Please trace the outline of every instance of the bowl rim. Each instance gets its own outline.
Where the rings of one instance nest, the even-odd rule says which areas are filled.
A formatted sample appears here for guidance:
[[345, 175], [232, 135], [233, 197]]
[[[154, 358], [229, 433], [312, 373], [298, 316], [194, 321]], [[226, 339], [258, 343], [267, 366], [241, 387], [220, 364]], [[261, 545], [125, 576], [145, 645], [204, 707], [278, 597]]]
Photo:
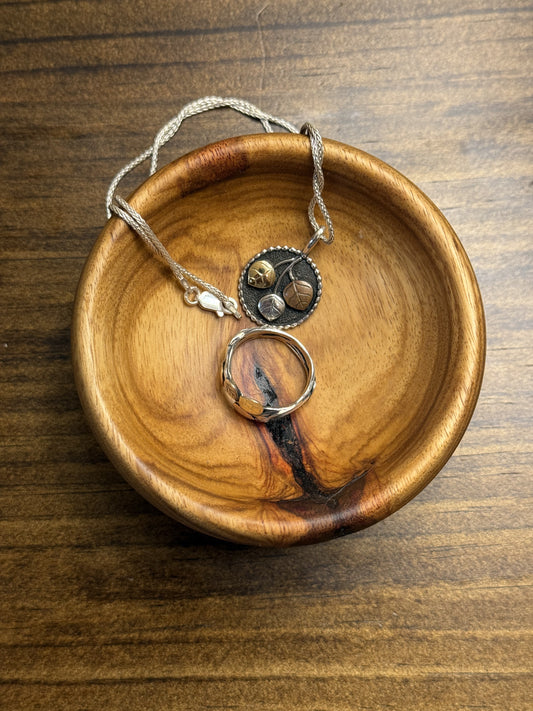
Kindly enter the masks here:
[[[413, 220], [427, 224], [428, 246], [450, 266], [461, 309], [461, 320], [469, 334], [471, 348], [463, 347], [461, 351], [460, 387], [447, 394], [445, 406], [438, 404], [447, 416], [440, 422], [439, 447], [428, 446], [414, 457], [409, 468], [395, 484], [395, 501], [362, 500], [357, 521], [350, 530], [357, 530], [372, 524], [394, 512], [418, 494], [444, 466], [462, 438], [475, 409], [482, 383], [486, 349], [485, 319], [479, 286], [465, 250], [443, 214], [417, 186], [390, 165], [359, 149], [330, 139], [324, 139], [324, 172], [333, 171], [339, 174], [357, 174], [365, 181], [357, 187], [372, 189], [372, 195], [393, 202], [397, 213], [408, 222]], [[217, 511], [208, 511], [184, 495], [180, 497], [180, 509], [169, 503], [169, 494], [176, 499], [176, 490], [164, 482], [153, 485], [153, 474], [143, 469], [135, 455], [125, 444], [106, 410], [104, 400], [96, 384], [98, 380], [90, 375], [97, 364], [90, 359], [92, 335], [87, 310], [95, 297], [95, 286], [103, 273], [101, 262], [102, 251], [110, 249], [109, 230], [118, 218], [112, 217], [104, 226], [84, 265], [74, 303], [71, 341], [75, 381], [83, 408], [98, 441], [114, 465], [135, 489], [165, 513], [193, 528], [220, 537], [235, 541], [263, 545], [288, 545], [325, 540], [339, 534], [318, 522], [310, 539], [302, 538], [301, 532], [292, 540], [265, 533], [263, 521], [255, 529], [253, 520], [236, 521], [234, 515], [227, 520]], [[141, 184], [127, 199], [145, 216], [149, 214], [152, 196], [166, 187], [169, 175], [193, 178], [183, 181], [181, 196], [236, 175], [244, 175], [251, 164], [256, 169], [273, 161], [300, 163], [309, 161], [308, 142], [303, 135], [276, 133], [238, 136], [201, 147], [165, 165]], [[218, 149], [236, 156], [235, 164], [228, 173], [223, 171], [205, 182], [202, 170]], [[243, 171], [242, 155], [249, 163]]]

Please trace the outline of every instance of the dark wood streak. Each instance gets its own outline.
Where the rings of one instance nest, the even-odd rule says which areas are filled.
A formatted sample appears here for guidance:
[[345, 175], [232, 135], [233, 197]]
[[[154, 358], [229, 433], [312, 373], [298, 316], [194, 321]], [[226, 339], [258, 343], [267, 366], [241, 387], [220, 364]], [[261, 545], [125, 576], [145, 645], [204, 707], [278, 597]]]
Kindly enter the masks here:
[[[286, 508], [297, 502], [309, 501], [322, 506], [324, 511], [336, 509], [339, 505], [341, 495], [346, 494], [352, 485], [365, 477], [374, 466], [374, 462], [367, 463], [351, 477], [349, 481], [339, 487], [325, 487], [321, 486], [315, 473], [311, 471], [304, 461], [304, 453], [305, 443], [303, 443], [293, 415], [266, 422], [265, 427], [283, 459], [290, 467], [296, 483], [302, 488], [304, 495], [300, 498], [295, 500], [279, 502]], [[261, 368], [256, 363], [254, 375], [256, 383], [261, 390], [268, 406], [275, 406], [279, 405], [278, 397], [274, 388]], [[302, 515], [308, 513], [308, 509], [299, 507]], [[351, 497], [346, 497], [342, 500], [351, 502]]]
[[[290, 466], [296, 483], [303, 489], [306, 497], [314, 501], [335, 505], [334, 499], [319, 485], [314, 474], [307, 469], [304, 463], [301, 444], [291, 415], [265, 423], [265, 427], [282, 457]], [[261, 368], [256, 363], [254, 375], [256, 383], [263, 393], [267, 405], [271, 407], [279, 405], [278, 397], [274, 388]]]
[[305, 496], [313, 501], [322, 503], [330, 507], [335, 507], [337, 503], [334, 495], [321, 487], [317, 481], [315, 476], [305, 465], [303, 459], [302, 446], [293, 420], [293, 416], [289, 416], [266, 423], [266, 428], [284, 460], [289, 464], [296, 483], [303, 489]]

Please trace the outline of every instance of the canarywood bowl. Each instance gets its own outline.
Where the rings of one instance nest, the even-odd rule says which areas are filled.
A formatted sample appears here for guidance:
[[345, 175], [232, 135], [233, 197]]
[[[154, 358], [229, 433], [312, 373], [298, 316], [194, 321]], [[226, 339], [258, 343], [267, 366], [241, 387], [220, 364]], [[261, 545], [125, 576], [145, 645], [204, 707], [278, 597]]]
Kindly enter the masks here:
[[[230, 409], [221, 391], [219, 372], [228, 342], [240, 329], [254, 325], [246, 318], [221, 317], [184, 304], [183, 293], [167, 270], [121, 220], [113, 218], [107, 222], [85, 265], [76, 297], [72, 335], [75, 375], [83, 407], [96, 436], [112, 462], [133, 487], [165, 513], [198, 530], [240, 543], [281, 546], [316, 542], [365, 528], [395, 511], [422, 490], [444, 465], [463, 435], [475, 407], [483, 374], [485, 343], [483, 308], [474, 273], [460, 242], [442, 214], [416, 186], [382, 161], [347, 145], [325, 139], [325, 198], [337, 232], [334, 244], [317, 246], [312, 255], [323, 276], [323, 297], [315, 313], [292, 333], [307, 347], [316, 365], [317, 387], [308, 403], [288, 418], [257, 425]], [[199, 149], [164, 167], [138, 188], [130, 199], [178, 262], [235, 298], [240, 270], [256, 252], [280, 244], [303, 248], [310, 236], [306, 210], [311, 194], [312, 163], [307, 137], [273, 133], [234, 138]], [[251, 391], [260, 389], [252, 374], [258, 367], [275, 386], [281, 403], [298, 395], [301, 368], [280, 343], [261, 340], [248, 343], [232, 372]]]

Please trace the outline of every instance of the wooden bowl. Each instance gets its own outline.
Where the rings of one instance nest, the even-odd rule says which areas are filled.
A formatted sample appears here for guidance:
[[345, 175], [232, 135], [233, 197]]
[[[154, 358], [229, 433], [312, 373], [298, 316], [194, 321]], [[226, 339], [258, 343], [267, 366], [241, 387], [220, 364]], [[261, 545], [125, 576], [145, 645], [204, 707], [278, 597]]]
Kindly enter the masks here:
[[[73, 327], [73, 356], [78, 390], [90, 424], [109, 458], [133, 487], [165, 513], [198, 530], [240, 543], [282, 546], [320, 541], [364, 528], [389, 515], [415, 496], [441, 469], [460, 440], [472, 415], [481, 385], [485, 347], [484, 319], [481, 299], [473, 271], [460, 242], [441, 213], [417, 187], [392, 168], [372, 156], [341, 143], [325, 140], [325, 196], [337, 233], [333, 245], [318, 245], [312, 254], [323, 278], [323, 297], [314, 315], [292, 332], [308, 348], [317, 369], [317, 388], [308, 403], [288, 418], [259, 425], [232, 411], [221, 392], [219, 372], [229, 338], [253, 323], [188, 307], [170, 273], [119, 218], [107, 222], [85, 265], [76, 298]], [[178, 262], [235, 298], [240, 270], [255, 253], [278, 244], [303, 248], [310, 235], [306, 209], [311, 195], [312, 167], [308, 139], [298, 135], [273, 134], [239, 137], [201, 148], [166, 166], [139, 187], [130, 199]], [[274, 384], [281, 401], [293, 398], [301, 385], [299, 365], [282, 344], [261, 340], [247, 344], [233, 374], [253, 390], [251, 372], [257, 365]]]

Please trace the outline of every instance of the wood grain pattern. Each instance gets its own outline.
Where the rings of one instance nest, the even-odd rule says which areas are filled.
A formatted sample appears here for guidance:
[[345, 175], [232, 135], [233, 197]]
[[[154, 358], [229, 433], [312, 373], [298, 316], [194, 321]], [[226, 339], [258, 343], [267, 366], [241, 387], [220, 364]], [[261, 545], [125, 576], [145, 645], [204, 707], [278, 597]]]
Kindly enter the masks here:
[[[79, 390], [93, 428], [112, 461], [147, 499], [186, 524], [236, 542], [281, 545], [319, 541], [366, 527], [394, 511], [419, 492], [446, 462], [469, 422], [481, 385], [485, 348], [483, 312], [476, 281], [463, 250], [443, 216], [411, 183], [380, 161], [340, 143], [326, 142], [324, 164], [327, 180], [325, 198], [336, 227], [336, 242], [316, 249], [325, 288], [319, 310], [297, 330], [316, 363], [318, 386], [309, 404], [289, 417], [264, 425], [252, 423], [230, 410], [220, 391], [220, 369], [228, 340], [244, 325], [187, 307], [167, 268], [161, 265], [122, 221], [113, 218], [103, 231], [83, 273], [76, 301], [72, 333], [74, 361]], [[131, 201], [178, 260], [226, 293], [235, 295], [240, 270], [261, 247], [308, 239], [307, 212], [312, 171], [308, 138], [288, 135], [258, 136], [227, 140], [199, 150], [163, 169], [137, 191]], [[257, 370], [283, 404], [296, 397], [289, 391], [299, 364], [282, 351], [256, 340], [245, 347], [250, 357], [233, 371], [250, 396]]]
[[[530, 127], [530, 7], [521, 0], [510, 6], [488, 0], [378, 3], [153, 2], [148, 4], [81, 2], [0, 3], [1, 130], [0, 385], [1, 487], [0, 702], [7, 709], [237, 708], [242, 709], [528, 709], [530, 704], [531, 570], [528, 557], [531, 456], [531, 346]], [[464, 244], [478, 277], [486, 310], [488, 339], [487, 362], [481, 398], [467, 433], [443, 471], [408, 506], [370, 529], [320, 546], [275, 551], [224, 544], [186, 529], [154, 509], [126, 484], [105, 457], [85, 422], [73, 382], [69, 338], [75, 288], [85, 260], [104, 223], [103, 196], [110, 178], [184, 102], [208, 93], [241, 96], [297, 123], [312, 119], [326, 135], [379, 156], [416, 182], [441, 208]], [[187, 123], [166, 155], [169, 159], [214, 140], [249, 131], [251, 124], [223, 112]]]

